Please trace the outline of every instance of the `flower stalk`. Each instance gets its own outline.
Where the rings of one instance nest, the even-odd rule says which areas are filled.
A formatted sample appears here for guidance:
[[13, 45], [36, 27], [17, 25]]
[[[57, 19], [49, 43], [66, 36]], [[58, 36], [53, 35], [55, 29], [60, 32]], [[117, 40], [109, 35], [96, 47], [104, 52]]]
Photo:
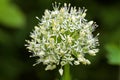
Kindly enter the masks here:
[[70, 69], [70, 65], [68, 64], [67, 63], [64, 67], [64, 73], [62, 79], [63, 80], [73, 80], [71, 78]]

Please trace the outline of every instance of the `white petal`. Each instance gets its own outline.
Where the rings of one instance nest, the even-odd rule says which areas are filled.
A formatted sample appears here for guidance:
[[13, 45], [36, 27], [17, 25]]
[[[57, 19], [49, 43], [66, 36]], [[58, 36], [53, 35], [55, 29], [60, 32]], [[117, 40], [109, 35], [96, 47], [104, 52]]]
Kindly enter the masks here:
[[79, 65], [81, 63], [78, 61], [74, 61], [75, 66], [76, 65]]
[[61, 67], [59, 70], [60, 75], [62, 76], [63, 74], [63, 69]]
[[56, 65], [48, 65], [45, 70], [52, 70], [56, 68]]

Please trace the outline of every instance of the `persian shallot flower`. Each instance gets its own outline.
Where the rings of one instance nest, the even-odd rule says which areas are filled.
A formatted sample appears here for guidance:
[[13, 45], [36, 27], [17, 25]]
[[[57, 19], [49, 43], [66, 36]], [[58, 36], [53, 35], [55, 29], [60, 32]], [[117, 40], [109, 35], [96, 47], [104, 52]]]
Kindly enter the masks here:
[[42, 63], [47, 66], [46, 67], [45, 70], [51, 70], [55, 69], [57, 65], [60, 65], [61, 67], [59, 70], [59, 71], [61, 75], [63, 74], [63, 70], [62, 67], [67, 64], [74, 65], [78, 65], [81, 63], [86, 64], [90, 64], [90, 61], [86, 58], [84, 57], [88, 54], [92, 56], [96, 55], [99, 49], [95, 48], [100, 45], [99, 44], [97, 37], [98, 35], [94, 37], [93, 36], [93, 32], [97, 26], [95, 22], [91, 21], [87, 21], [87, 19], [85, 19], [86, 13], [86, 9], [82, 8], [84, 9], [79, 8], [77, 11], [76, 7], [71, 7], [69, 3], [67, 6], [66, 2], [63, 7], [59, 7], [60, 5], [55, 4], [53, 7], [54, 10], [50, 11], [51, 10], [45, 10], [45, 12], [41, 19], [40, 19], [37, 17], [40, 21], [38, 25], [36, 26], [35, 27], [32, 33], [30, 34], [31, 40], [27, 40], [27, 44], [26, 44], [28, 51], [34, 54], [31, 56], [37, 56], [39, 57], [36, 62], [36, 64]]

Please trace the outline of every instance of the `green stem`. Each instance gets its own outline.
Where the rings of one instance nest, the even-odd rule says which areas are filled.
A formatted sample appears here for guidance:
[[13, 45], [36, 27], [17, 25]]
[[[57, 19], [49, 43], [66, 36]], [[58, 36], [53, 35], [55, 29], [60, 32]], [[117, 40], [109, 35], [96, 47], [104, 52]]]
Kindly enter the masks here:
[[62, 79], [63, 80], [71, 80], [70, 69], [70, 65], [68, 64], [67, 63], [64, 67], [64, 73]]

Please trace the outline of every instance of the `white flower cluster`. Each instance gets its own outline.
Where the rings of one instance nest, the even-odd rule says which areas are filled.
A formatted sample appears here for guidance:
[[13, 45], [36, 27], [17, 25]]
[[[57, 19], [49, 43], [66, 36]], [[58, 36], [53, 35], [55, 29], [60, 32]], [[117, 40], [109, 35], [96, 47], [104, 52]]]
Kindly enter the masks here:
[[81, 9], [80, 7], [77, 11], [76, 7], [71, 7], [70, 4], [68, 5], [65, 3], [63, 7], [60, 8], [59, 5], [55, 4], [53, 7], [54, 9], [53, 11], [45, 10], [44, 16], [43, 16], [41, 20], [37, 17], [40, 21], [40, 22], [37, 27], [36, 25], [34, 31], [30, 34], [31, 40], [27, 40], [27, 44], [26, 45], [30, 52], [34, 53], [33, 56], [37, 56], [40, 58], [38, 59], [36, 64], [38, 64], [42, 62], [46, 66], [45, 70], [51, 70], [55, 69], [57, 65], [60, 65], [61, 67], [59, 70], [59, 71], [62, 76], [63, 72], [62, 67], [67, 64], [75, 65], [79, 65], [81, 63], [86, 64], [90, 64], [90, 62], [89, 60], [85, 58], [85, 55], [89, 54], [93, 56], [98, 52], [98, 49], [95, 47], [99, 46], [99, 45], [97, 37], [96, 35], [94, 38], [92, 33], [97, 25], [92, 21], [88, 21], [85, 19], [86, 13], [86, 9]]

